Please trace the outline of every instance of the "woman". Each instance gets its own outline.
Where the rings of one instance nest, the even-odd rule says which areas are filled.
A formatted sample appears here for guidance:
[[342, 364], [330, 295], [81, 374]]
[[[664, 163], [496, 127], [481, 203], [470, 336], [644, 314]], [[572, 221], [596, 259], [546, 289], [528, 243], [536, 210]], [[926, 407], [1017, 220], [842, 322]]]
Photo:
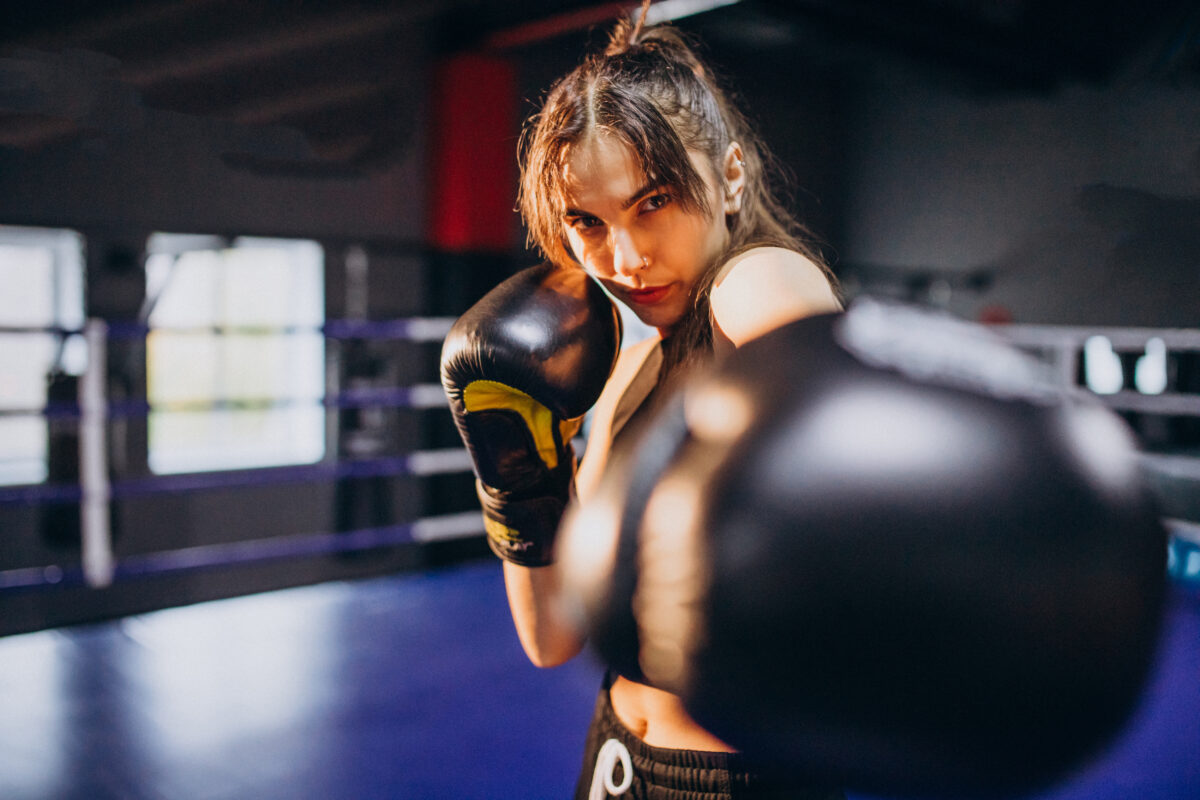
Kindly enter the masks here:
[[[522, 143], [521, 210], [533, 241], [555, 265], [582, 267], [659, 335], [624, 350], [595, 408], [588, 447], [576, 480], [577, 495], [586, 501], [602, 474], [609, 450], [660, 387], [693, 365], [725, 352], [785, 322], [841, 308], [836, 281], [766, 184], [766, 152], [682, 35], [670, 26], [644, 27], [646, 1], [638, 23], [618, 23], [605, 53], [590, 57], [553, 87], [540, 114], [531, 120]], [[676, 696], [619, 676], [609, 676], [601, 693], [577, 797], [603, 796], [602, 782], [622, 784], [618, 760], [635, 766], [629, 796], [684, 797], [671, 792], [710, 790], [704, 797], [726, 797], [730, 786], [752, 787], [753, 781], [729, 746], [692, 721]], [[584, 644], [558, 610], [559, 583], [554, 569], [504, 562], [508, 598], [521, 642], [534, 664], [553, 667], [575, 656]], [[617, 738], [625, 752], [597, 758], [604, 738]], [[667, 766], [657, 780], [649, 777], [648, 761]]]

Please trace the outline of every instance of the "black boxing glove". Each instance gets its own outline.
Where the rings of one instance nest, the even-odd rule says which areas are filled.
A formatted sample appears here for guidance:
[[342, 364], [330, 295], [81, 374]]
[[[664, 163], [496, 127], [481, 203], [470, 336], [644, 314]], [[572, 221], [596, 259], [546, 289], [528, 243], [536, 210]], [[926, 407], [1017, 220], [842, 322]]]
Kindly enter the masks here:
[[844, 314], [800, 320], [746, 344], [659, 409], [643, 439], [627, 439], [614, 449], [600, 487], [563, 522], [559, 567], [585, 633], [609, 666], [677, 695], [696, 721], [777, 779], [877, 793], [964, 796], [1024, 792], [1059, 778], [1108, 741], [1124, 725], [1142, 690], [1159, 631], [1165, 587], [1165, 532], [1141, 475], [1133, 439], [1120, 419], [1091, 398], [1055, 388], [1040, 378], [1036, 364], [979, 327], [908, 308], [860, 300]]
[[620, 317], [610, 298], [582, 270], [557, 268], [547, 263], [523, 271], [501, 283], [459, 318], [444, 341], [440, 375], [457, 428], [472, 457], [489, 545], [500, 558], [526, 567], [552, 564], [555, 533], [572, 491], [576, 460], [570, 441], [601, 392], [615, 364], [621, 337]]

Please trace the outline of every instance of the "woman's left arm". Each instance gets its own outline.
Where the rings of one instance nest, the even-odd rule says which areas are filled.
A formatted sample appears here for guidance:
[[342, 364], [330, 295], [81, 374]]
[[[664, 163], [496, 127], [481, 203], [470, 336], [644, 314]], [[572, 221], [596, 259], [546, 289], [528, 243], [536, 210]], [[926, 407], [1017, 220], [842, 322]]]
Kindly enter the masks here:
[[804, 317], [841, 310], [841, 305], [825, 273], [809, 259], [795, 251], [774, 247], [762, 247], [739, 255], [723, 266], [714, 282], [710, 297], [714, 329], [714, 349], [719, 357], [729, 350], [784, 324]]

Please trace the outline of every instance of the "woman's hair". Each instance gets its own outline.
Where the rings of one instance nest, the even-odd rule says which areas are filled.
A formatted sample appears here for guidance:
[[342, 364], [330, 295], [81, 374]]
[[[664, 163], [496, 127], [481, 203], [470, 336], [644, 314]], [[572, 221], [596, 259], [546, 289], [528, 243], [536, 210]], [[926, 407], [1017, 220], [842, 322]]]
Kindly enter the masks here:
[[725, 216], [730, 235], [728, 248], [707, 270], [694, 288], [690, 311], [676, 326], [665, 345], [667, 370], [692, 357], [712, 351], [708, 298], [716, 269], [736, 254], [757, 246], [772, 245], [799, 251], [821, 267], [837, 292], [837, 282], [812, 242], [812, 236], [779, 201], [766, 174], [781, 175], [765, 147], [699, 56], [696, 47], [676, 28], [665, 25], [644, 27], [647, 2], [637, 23], [625, 18], [617, 24], [603, 53], [591, 55], [552, 87], [540, 113], [530, 119], [523, 133], [520, 151], [521, 170], [520, 207], [531, 240], [551, 262], [564, 266], [576, 263], [567, 243], [562, 223], [566, 197], [565, 170], [568, 148], [603, 130], [626, 144], [648, 181], [674, 188], [676, 200], [687, 210], [710, 215], [704, 181], [689, 159], [689, 150], [704, 154], [718, 179], [724, 174], [724, 157], [731, 142], [740, 144], [746, 177], [740, 211]]

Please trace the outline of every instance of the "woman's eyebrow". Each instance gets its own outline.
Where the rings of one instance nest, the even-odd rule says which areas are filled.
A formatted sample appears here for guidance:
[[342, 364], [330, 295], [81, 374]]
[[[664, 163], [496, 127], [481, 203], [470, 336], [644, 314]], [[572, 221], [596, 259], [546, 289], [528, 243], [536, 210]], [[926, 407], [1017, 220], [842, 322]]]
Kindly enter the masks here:
[[[646, 196], [659, 190], [664, 185], [660, 182], [648, 182], [638, 189], [626, 200], [621, 203], [621, 211], [627, 210], [636, 204]], [[595, 216], [587, 211], [572, 207], [569, 207], [563, 210], [563, 218], [590, 216]]]
[[648, 182], [640, 188], [627, 200], [621, 206], [622, 210], [627, 210], [633, 206], [646, 196], [660, 189], [662, 185], [661, 182]]
[[644, 185], [620, 205], [620, 210], [624, 211], [628, 211], [642, 200], [648, 194], [652, 194], [662, 189], [662, 181], [647, 181]]

